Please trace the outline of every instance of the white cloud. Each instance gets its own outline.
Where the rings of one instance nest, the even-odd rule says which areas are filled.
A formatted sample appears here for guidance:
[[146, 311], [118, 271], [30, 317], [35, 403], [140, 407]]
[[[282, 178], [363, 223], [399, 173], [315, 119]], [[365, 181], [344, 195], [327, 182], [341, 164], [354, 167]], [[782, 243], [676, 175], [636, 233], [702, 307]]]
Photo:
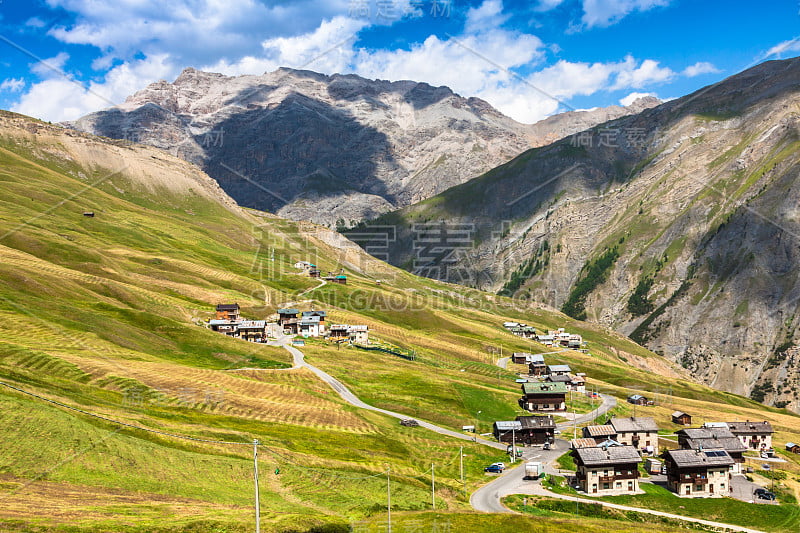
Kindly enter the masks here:
[[683, 75], [687, 77], [693, 77], [704, 74], [713, 73], [717, 73], [722, 72], [710, 62], [698, 62], [693, 65], [686, 67], [682, 72]]
[[59, 121], [75, 119], [90, 112], [124, 101], [125, 97], [140, 89], [148, 83], [162, 79], [176, 70], [175, 66], [169, 64], [166, 54], [135, 61], [118, 66], [109, 71], [102, 83], [92, 82], [86, 87], [62, 77], [52, 77], [33, 85], [11, 110], [24, 114], [51, 121]]
[[618, 101], [623, 106], [628, 106], [637, 100], [641, 98], [648, 97], [654, 97], [658, 98], [657, 94], [653, 92], [632, 92]]
[[667, 6], [671, 0], [583, 0], [583, 8], [584, 14], [581, 20], [585, 26], [590, 28], [595, 26], [604, 27], [609, 26], [617, 22], [629, 14], [636, 11], [646, 11], [656, 7], [660, 7]]
[[464, 31], [465, 34], [475, 34], [497, 28], [507, 21], [510, 15], [503, 13], [503, 3], [499, 0], [485, 0], [481, 5], [475, 8], [471, 8], [467, 11], [466, 20]]
[[800, 39], [796, 38], [791, 40], [784, 41], [774, 46], [767, 51], [764, 55], [764, 59], [774, 56], [780, 58], [784, 53], [789, 52], [796, 52], [800, 51]]
[[70, 57], [66, 52], [59, 52], [56, 56], [40, 61], [31, 65], [31, 72], [41, 77], [47, 77], [60, 76], [63, 72], [63, 68]]
[[629, 88], [641, 88], [649, 84], [665, 82], [673, 78], [677, 74], [668, 67], [660, 67], [659, 62], [649, 59], [644, 60], [641, 64], [637, 66], [636, 61], [632, 56], [627, 56], [623, 63], [619, 64], [618, 72], [615, 83], [610, 90], [615, 90]]
[[565, 0], [539, 0], [537, 5], [535, 9], [538, 11], [548, 11], [553, 9], [557, 7], [562, 4]]
[[41, 19], [38, 17], [31, 17], [25, 22], [25, 26], [33, 28], [41, 28], [45, 26], [45, 22]]
[[4, 80], [0, 84], [0, 91], [10, 92], [12, 93], [21, 91], [25, 87], [25, 83], [23, 78], [9, 78]]

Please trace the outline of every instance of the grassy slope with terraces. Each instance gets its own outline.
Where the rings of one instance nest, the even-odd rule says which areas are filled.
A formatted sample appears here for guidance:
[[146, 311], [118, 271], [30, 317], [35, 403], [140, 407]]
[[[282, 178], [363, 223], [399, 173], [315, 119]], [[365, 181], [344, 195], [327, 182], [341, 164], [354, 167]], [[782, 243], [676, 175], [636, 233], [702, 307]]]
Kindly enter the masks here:
[[[499, 524], [469, 511], [458, 480], [458, 450], [461, 443], [418, 428], [403, 428], [390, 418], [352, 408], [306, 370], [292, 370], [286, 351], [219, 336], [200, 326], [216, 302], [238, 301], [246, 317], [266, 318], [282, 303], [329, 309], [332, 322], [369, 323], [376, 338], [417, 352], [414, 363], [386, 354], [309, 342], [304, 350], [309, 361], [345, 381], [364, 401], [454, 428], [473, 423], [486, 432], [494, 419], [514, 417], [519, 394], [511, 373], [498, 370], [488, 349], [502, 346], [503, 352], [549, 350], [507, 334], [499, 325], [505, 320], [523, 320], [542, 328], [564, 326], [590, 340], [591, 355], [568, 351], [548, 358], [584, 370], [602, 390], [623, 396], [630, 388], [672, 387], [673, 399], [652, 409], [662, 421], [674, 404], [699, 418], [768, 418], [779, 428], [778, 442], [792, 440], [798, 417], [673, 377], [662, 359], [625, 339], [544, 309], [520, 307], [510, 300], [418, 278], [372, 260], [355, 248], [336, 249], [327, 243], [336, 236], [322, 230], [239, 209], [199, 170], [156, 149], [100, 140], [4, 112], [0, 119], [0, 374], [1, 380], [60, 402], [132, 424], [201, 438], [246, 443], [256, 437], [268, 447], [260, 451], [262, 514], [265, 531], [305, 530], [325, 524], [343, 528], [351, 521], [380, 521], [385, 506], [385, 468], [391, 466], [394, 509], [412, 519], [430, 506], [427, 470], [436, 462], [438, 511], [476, 530], [498, 530]], [[27, 531], [243, 531], [252, 529], [252, 450], [246, 445], [201, 444], [125, 428], [36, 400], [1, 387], [0, 396], [0, 522], [4, 529]], [[310, 259], [327, 271], [346, 270], [349, 284], [320, 286], [291, 267], [299, 259]], [[482, 446], [466, 445], [467, 491], [483, 483], [482, 465], [502, 457]], [[510, 530], [531, 526], [525, 517], [510, 517], [502, 525]], [[553, 518], [549, 531], [566, 531], [575, 524]], [[643, 368], [662, 369], [657, 376]]]

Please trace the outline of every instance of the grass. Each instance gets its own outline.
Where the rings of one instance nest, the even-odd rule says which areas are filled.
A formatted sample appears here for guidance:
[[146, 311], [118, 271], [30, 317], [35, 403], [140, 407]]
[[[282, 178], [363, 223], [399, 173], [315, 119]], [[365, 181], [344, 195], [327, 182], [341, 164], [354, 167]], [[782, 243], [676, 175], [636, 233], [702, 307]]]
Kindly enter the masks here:
[[[248, 318], [267, 318], [282, 304], [329, 309], [330, 322], [368, 324], [373, 335], [417, 355], [416, 361], [309, 341], [304, 349], [308, 360], [342, 380], [367, 402], [454, 428], [471, 424], [486, 433], [494, 420], [514, 418], [520, 393], [514, 374], [495, 367], [496, 351], [550, 351], [502, 330], [503, 320], [524, 321], [541, 329], [568, 328], [588, 340], [591, 353], [565, 352], [547, 359], [585, 372], [601, 390], [623, 398], [630, 387], [673, 387], [672, 403], [700, 417], [768, 418], [777, 429], [776, 442], [790, 440], [798, 418], [781, 410], [767, 410], [749, 400], [632, 367], [624, 360], [657, 361], [656, 355], [618, 335], [568, 317], [481, 292], [414, 277], [358, 254], [349, 256], [323, 242], [309, 228], [251, 211], [232, 211], [204, 191], [208, 183], [182, 181], [195, 170], [154, 149], [103, 144], [88, 138], [63, 136], [61, 129], [46, 127], [38, 137], [10, 125], [5, 113], [0, 121], [0, 193], [0, 325], [0, 379], [54, 400], [139, 426], [206, 439], [250, 442], [257, 437], [265, 446], [260, 453], [263, 529], [268, 532], [344, 526], [359, 521], [378, 525], [385, 511], [385, 469], [392, 468], [393, 506], [400, 521], [451, 515], [453, 525], [470, 531], [573, 530], [582, 519], [555, 517], [544, 524], [525, 517], [491, 517], [469, 513], [459, 480], [458, 452], [463, 443], [468, 492], [484, 483], [483, 465], [505, 459], [499, 451], [399, 425], [395, 419], [353, 408], [305, 369], [290, 370], [287, 351], [220, 336], [202, 326], [216, 303], [237, 301]], [[252, 449], [184, 441], [116, 426], [1, 389], [0, 394], [0, 519], [3, 529], [73, 531], [252, 531]], [[318, 284], [298, 274], [292, 264], [307, 259], [329, 272], [345, 268], [349, 285], [328, 285], [298, 298], [299, 292]], [[122, 157], [132, 168], [62, 204], [58, 203], [115, 168]], [[436, 463], [438, 513], [429, 512], [428, 469]], [[148, 175], [188, 185], [178, 192], [149, 181]], [[577, 396], [576, 411], [591, 409], [585, 398]], [[43, 511], [38, 518], [29, 508], [32, 497]], [[672, 404], [651, 411], [665, 417]], [[82, 210], [95, 210], [96, 218], [83, 218]]]

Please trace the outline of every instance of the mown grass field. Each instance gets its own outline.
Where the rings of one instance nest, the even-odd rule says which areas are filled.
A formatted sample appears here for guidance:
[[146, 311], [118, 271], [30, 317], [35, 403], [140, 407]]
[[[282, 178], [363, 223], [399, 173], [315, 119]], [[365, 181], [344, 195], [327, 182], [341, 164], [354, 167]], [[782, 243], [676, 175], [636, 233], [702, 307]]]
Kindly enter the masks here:
[[[547, 359], [587, 373], [592, 384], [623, 399], [628, 390], [673, 389], [649, 411], [664, 425], [670, 409], [681, 408], [700, 418], [767, 418], [778, 428], [777, 443], [795, 439], [798, 417], [676, 378], [662, 359], [622, 337], [527, 304], [415, 277], [373, 260], [358, 249], [332, 245], [335, 234], [230, 206], [213, 183], [191, 166], [150, 148], [102, 141], [3, 113], [0, 123], [0, 380], [64, 404], [137, 426], [204, 439], [244, 443], [220, 445], [183, 440], [118, 426], [0, 387], [0, 529], [24, 531], [252, 531], [252, 438], [263, 442], [259, 460], [263, 531], [309, 531], [315, 527], [348, 528], [356, 522], [379, 528], [386, 506], [386, 470], [391, 470], [392, 500], [398, 522], [420, 520], [427, 527], [446, 516], [454, 531], [566, 531], [586, 522], [586, 516], [493, 517], [471, 513], [459, 477], [458, 451], [463, 444], [467, 493], [486, 481], [482, 466], [504, 458], [495, 450], [397, 424], [395, 419], [352, 408], [307, 370], [290, 369], [290, 355], [282, 349], [226, 338], [203, 327], [216, 303], [238, 301], [245, 317], [267, 319], [281, 305], [329, 310], [329, 322], [368, 324], [375, 336], [417, 354], [416, 361], [309, 340], [304, 350], [308, 360], [340, 379], [367, 402], [453, 428], [471, 424], [487, 432], [493, 421], [518, 415], [516, 374], [496, 368], [496, 357], [518, 351], [545, 352], [549, 349], [510, 335], [500, 327], [504, 320], [522, 320], [543, 329], [561, 327], [583, 334], [591, 353], [566, 352]], [[345, 270], [349, 284], [319, 286], [292, 267], [297, 260], [311, 260], [327, 272]], [[431, 512], [429, 470], [436, 463], [436, 513]], [[627, 416], [631, 408], [622, 402], [613, 413]], [[575, 408], [586, 413], [593, 406], [583, 399]]]

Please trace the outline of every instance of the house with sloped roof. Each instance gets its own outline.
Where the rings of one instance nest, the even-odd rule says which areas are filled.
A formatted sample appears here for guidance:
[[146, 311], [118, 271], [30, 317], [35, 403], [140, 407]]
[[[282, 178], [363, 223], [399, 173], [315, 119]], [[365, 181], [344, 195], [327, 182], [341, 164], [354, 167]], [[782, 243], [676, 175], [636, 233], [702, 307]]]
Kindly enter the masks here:
[[624, 418], [611, 418], [607, 423], [613, 427], [617, 435], [616, 440], [625, 445], [632, 446], [639, 450], [647, 450], [654, 449], [658, 444], [658, 426], [653, 417], [628, 417]]
[[566, 409], [566, 398], [567, 390], [565, 384], [561, 383], [529, 383], [522, 383], [522, 389], [523, 395], [519, 402], [522, 408], [532, 412], [563, 411]]
[[583, 437], [592, 439], [597, 443], [610, 439], [616, 440], [617, 432], [612, 425], [608, 424], [606, 425], [593, 425], [587, 426], [582, 429]]
[[692, 416], [682, 411], [676, 411], [671, 414], [671, 419], [672, 423], [680, 425], [691, 425], [692, 421]]
[[676, 450], [667, 450], [664, 455], [668, 487], [680, 497], [719, 497], [728, 496], [730, 492], [731, 468], [735, 462], [724, 449], [678, 449]]
[[731, 472], [735, 474], [742, 473], [744, 462], [745, 464], [744, 452], [748, 449], [728, 428], [686, 428], [675, 433], [678, 439], [679, 446], [683, 449], [692, 449], [696, 450], [705, 449], [724, 449], [735, 463], [731, 466]]
[[774, 430], [769, 421], [739, 421], [735, 422], [727, 422], [727, 426], [734, 435], [739, 438], [747, 448], [755, 450], [767, 450], [772, 448], [772, 438]]
[[554, 365], [547, 365], [547, 371], [550, 376], [567, 375], [571, 373], [571, 369], [569, 365], [563, 364], [558, 364]]
[[240, 307], [237, 302], [232, 304], [217, 304], [215, 311], [217, 320], [227, 320], [236, 321], [240, 319]]
[[512, 421], [495, 421], [493, 424], [493, 435], [498, 441], [498, 442], [511, 444], [512, 443], [518, 443], [517, 439], [520, 431], [522, 430], [522, 426], [520, 422], [516, 420]]
[[580, 489], [587, 494], [599, 496], [629, 494], [640, 493], [638, 481], [639, 476], [638, 465], [641, 459], [636, 450], [627, 446], [608, 446], [606, 447], [584, 447], [574, 448], [571, 453], [577, 467], [576, 476], [576, 481]]
[[266, 321], [260, 320], [243, 320], [238, 325], [238, 337], [253, 342], [266, 342]]

